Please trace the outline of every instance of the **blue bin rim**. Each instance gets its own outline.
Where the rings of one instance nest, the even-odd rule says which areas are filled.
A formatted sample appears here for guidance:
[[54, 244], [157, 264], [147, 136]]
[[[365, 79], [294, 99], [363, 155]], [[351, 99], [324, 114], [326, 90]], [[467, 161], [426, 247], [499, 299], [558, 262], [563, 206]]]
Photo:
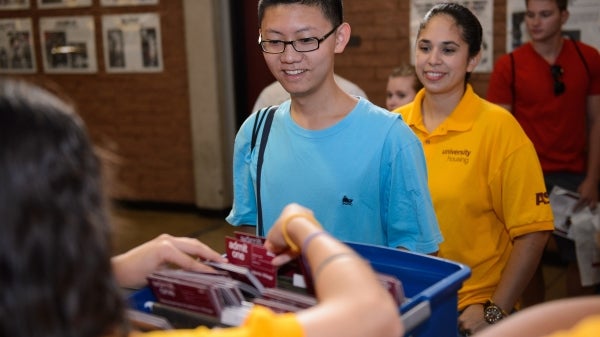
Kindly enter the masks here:
[[[352, 242], [344, 242], [350, 247], [360, 254], [366, 251], [377, 251], [379, 255], [384, 252], [388, 251], [392, 254], [406, 254], [418, 259], [428, 260], [435, 263], [438, 266], [443, 266], [446, 271], [450, 270], [449, 274], [444, 276], [441, 280], [436, 282], [414, 296], [409, 298], [401, 305], [400, 310], [403, 313], [407, 311], [424, 301], [429, 301], [447, 293], [456, 293], [462, 286], [463, 281], [469, 278], [471, 274], [471, 270], [467, 265], [435, 256], [413, 252], [406, 250], [401, 250], [394, 248], [369, 244]], [[370, 262], [377, 264], [377, 260], [370, 260]], [[373, 256], [366, 256], [367, 259]]]

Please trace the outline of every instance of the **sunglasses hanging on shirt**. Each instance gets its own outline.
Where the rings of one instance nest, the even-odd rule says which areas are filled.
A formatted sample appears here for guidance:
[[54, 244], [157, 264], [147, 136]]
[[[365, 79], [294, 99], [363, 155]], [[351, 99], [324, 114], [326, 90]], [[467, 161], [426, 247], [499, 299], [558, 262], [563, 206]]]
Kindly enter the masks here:
[[555, 96], [559, 96], [565, 92], [565, 85], [562, 79], [562, 77], [564, 72], [563, 68], [559, 65], [552, 65], [550, 68], [551, 73], [554, 81], [554, 94]]

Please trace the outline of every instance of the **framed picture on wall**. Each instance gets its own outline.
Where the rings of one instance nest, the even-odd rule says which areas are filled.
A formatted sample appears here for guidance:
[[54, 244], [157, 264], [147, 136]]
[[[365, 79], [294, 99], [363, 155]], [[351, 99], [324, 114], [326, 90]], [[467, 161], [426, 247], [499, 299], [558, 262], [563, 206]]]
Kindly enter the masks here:
[[2, 0], [4, 1], [0, 1], [0, 10], [9, 10], [26, 9], [30, 7], [30, 3], [29, 0]]
[[45, 73], [93, 73], [97, 72], [97, 66], [96, 51], [94, 29], [94, 21], [92, 16], [74, 16], [70, 17], [52, 17], [40, 18], [40, 36], [42, 55]]
[[119, 73], [128, 72], [161, 72], [163, 68], [161, 37], [160, 18], [158, 14], [154, 13], [142, 13], [140, 14], [108, 15], [102, 16], [102, 28], [104, 48], [104, 59], [107, 72]]
[[87, 7], [92, 5], [92, 0], [38, 0], [38, 8], [42, 9], [47, 8], [56, 8], [77, 7]]
[[101, 0], [101, 5], [104, 6], [130, 6], [149, 5], [157, 5], [159, 2], [159, 0]]
[[0, 73], [32, 73], [36, 72], [35, 56], [33, 41], [33, 36], [32, 23], [30, 18], [13, 18], [9, 19], [0, 19]]

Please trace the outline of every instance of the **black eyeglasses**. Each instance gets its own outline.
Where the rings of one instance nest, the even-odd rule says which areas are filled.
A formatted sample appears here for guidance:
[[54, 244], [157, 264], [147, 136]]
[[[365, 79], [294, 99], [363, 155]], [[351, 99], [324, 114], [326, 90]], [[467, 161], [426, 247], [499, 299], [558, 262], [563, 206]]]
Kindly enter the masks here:
[[284, 53], [286, 45], [292, 45], [295, 51], [300, 52], [308, 52], [316, 50], [319, 48], [321, 42], [322, 42], [335, 32], [339, 26], [334, 28], [329, 32], [320, 38], [314, 37], [310, 37], [291, 41], [275, 40], [262, 40], [262, 38], [259, 34], [259, 44], [263, 52], [271, 54], [275, 54]]
[[552, 65], [550, 68], [551, 72], [554, 82], [554, 94], [555, 96], [559, 96], [565, 92], [565, 85], [563, 81], [562, 82], [562, 77], [564, 72], [563, 68], [559, 65]]

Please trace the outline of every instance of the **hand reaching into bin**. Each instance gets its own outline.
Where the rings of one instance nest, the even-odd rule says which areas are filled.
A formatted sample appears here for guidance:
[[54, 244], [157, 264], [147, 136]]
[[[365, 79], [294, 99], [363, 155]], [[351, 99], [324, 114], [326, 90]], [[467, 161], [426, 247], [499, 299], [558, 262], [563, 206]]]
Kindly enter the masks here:
[[166, 234], [161, 235], [124, 253], [112, 258], [113, 272], [118, 282], [122, 287], [131, 288], [136, 288], [145, 285], [147, 282], [146, 277], [151, 273], [158, 270], [163, 267], [173, 265], [189, 271], [211, 271], [213, 268], [202, 263], [199, 259], [221, 262], [228, 261], [223, 256], [195, 238], [180, 237], [176, 237]]
[[[286, 206], [268, 234], [265, 246], [270, 250], [279, 254], [272, 263], [281, 264], [300, 254], [308, 261], [319, 303], [315, 306], [297, 313], [297, 319], [303, 327], [307, 336], [401, 336], [398, 308], [387, 290], [383, 288], [370, 266], [362, 258], [346, 245], [324, 232], [310, 210], [296, 204]], [[359, 321], [352, 318], [361, 317]]]

